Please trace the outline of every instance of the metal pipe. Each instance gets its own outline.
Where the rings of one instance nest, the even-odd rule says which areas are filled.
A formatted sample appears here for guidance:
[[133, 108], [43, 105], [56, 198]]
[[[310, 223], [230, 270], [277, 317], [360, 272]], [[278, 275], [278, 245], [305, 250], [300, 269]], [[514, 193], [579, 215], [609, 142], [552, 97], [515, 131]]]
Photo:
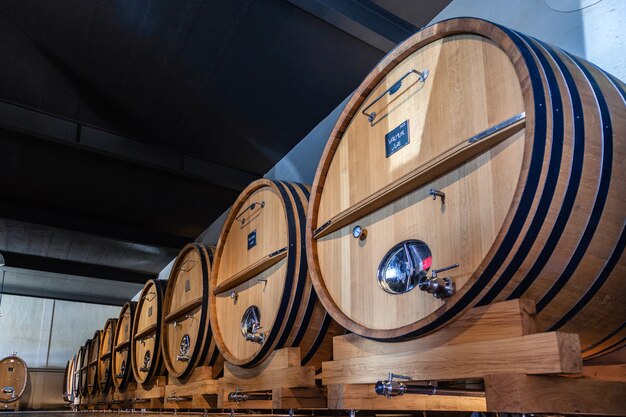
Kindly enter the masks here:
[[393, 381], [378, 381], [375, 385], [374, 389], [377, 394], [383, 396], [391, 397], [400, 396], [407, 394], [440, 395], [460, 396], [469, 397], [485, 397], [485, 392], [478, 390], [444, 388], [440, 388], [428, 385], [409, 385], [401, 382]]
[[272, 392], [266, 392], [248, 393], [246, 392], [236, 391], [228, 394], [228, 401], [239, 403], [244, 401], [263, 400], [272, 400]]

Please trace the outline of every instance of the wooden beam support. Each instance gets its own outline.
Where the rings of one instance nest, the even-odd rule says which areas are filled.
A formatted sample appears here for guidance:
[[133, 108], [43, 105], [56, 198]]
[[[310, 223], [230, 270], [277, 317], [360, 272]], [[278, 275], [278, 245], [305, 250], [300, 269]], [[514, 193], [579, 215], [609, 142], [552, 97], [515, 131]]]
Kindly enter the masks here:
[[500, 339], [525, 335], [536, 333], [535, 314], [534, 302], [530, 300], [517, 299], [474, 308], [466, 314], [438, 331], [423, 337], [405, 342], [385, 343], [364, 338], [352, 333], [347, 335], [338, 336], [333, 339], [333, 360], [340, 360], [384, 354], [394, 354], [404, 352], [417, 352], [441, 346]]
[[589, 378], [567, 378], [555, 376], [535, 376], [519, 374], [499, 374], [485, 376], [485, 387], [488, 412], [527, 413], [587, 414], [595, 415], [626, 416], [626, 383], [594, 380]]
[[323, 385], [374, 383], [378, 380], [385, 380], [389, 372], [407, 375], [418, 381], [471, 379], [483, 377], [488, 374], [497, 373], [526, 373], [531, 374], [578, 373], [582, 372], [582, 362], [580, 354], [580, 345], [578, 335], [556, 332], [549, 332], [502, 339], [443, 346], [416, 352], [404, 352], [390, 355], [383, 354], [366, 357], [327, 362], [323, 362]]
[[333, 409], [396, 410], [418, 410], [441, 411], [486, 411], [486, 401], [484, 397], [441, 396], [435, 395], [409, 394], [391, 398], [380, 396], [375, 393], [373, 384], [363, 384], [359, 385], [328, 385], [328, 408]]

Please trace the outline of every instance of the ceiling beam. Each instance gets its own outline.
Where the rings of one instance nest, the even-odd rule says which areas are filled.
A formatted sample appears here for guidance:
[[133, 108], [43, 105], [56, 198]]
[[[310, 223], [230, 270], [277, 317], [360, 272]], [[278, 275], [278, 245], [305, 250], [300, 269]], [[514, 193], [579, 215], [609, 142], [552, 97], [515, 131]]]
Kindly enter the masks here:
[[132, 138], [124, 137], [114, 133], [69, 119], [0, 99], [0, 127], [18, 132], [45, 139], [123, 160], [199, 180], [215, 185], [239, 191], [243, 190], [249, 183], [259, 178], [259, 175], [214, 163], [174, 150], [151, 145]]
[[114, 297], [103, 295], [94, 296], [87, 294], [51, 291], [42, 289], [21, 287], [16, 285], [6, 284], [4, 287], [3, 294], [48, 299], [96, 304], [115, 306], [122, 306], [125, 302], [129, 301], [128, 298]]
[[147, 280], [157, 278], [158, 274], [137, 271], [119, 268], [103, 265], [91, 264], [67, 260], [30, 255], [12, 252], [2, 251], [4, 258], [6, 267], [16, 268], [78, 276], [133, 283], [140, 284], [144, 284]]
[[368, 0], [286, 0], [289, 2], [345, 32], [386, 53], [398, 44], [416, 32], [418, 28], [387, 10]]
[[8, 219], [52, 227], [99, 236], [130, 243], [163, 248], [177, 251], [193, 239], [185, 237], [154, 232], [122, 225], [97, 222], [59, 213], [52, 212], [40, 207], [13, 205], [8, 202], [0, 202], [0, 219]]

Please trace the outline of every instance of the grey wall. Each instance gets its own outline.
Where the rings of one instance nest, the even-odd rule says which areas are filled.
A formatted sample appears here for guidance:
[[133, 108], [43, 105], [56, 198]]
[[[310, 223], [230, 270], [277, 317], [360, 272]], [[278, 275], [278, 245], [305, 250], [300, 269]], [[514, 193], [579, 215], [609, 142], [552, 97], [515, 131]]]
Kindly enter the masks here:
[[9, 295], [4, 294], [0, 307], [0, 357], [8, 356], [14, 350], [31, 368], [40, 368], [51, 367], [64, 368], [69, 360], [95, 331], [104, 327], [106, 319], [119, 316], [120, 307], [106, 306], [93, 304]]

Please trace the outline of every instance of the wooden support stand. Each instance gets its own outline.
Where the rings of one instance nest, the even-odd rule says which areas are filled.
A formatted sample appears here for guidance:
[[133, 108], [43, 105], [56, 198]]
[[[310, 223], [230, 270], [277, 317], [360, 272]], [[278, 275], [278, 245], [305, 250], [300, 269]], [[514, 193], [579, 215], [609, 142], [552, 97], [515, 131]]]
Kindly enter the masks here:
[[[322, 381], [328, 388], [328, 408], [335, 409], [466, 411], [537, 413], [577, 413], [615, 415], [626, 415], [626, 370], [623, 365], [583, 368], [578, 335], [558, 332], [537, 333], [534, 319], [535, 305], [527, 300], [512, 300], [473, 309], [461, 318], [436, 332], [418, 339], [399, 343], [385, 343], [362, 338], [354, 334], [335, 337], [333, 346], [334, 360], [323, 364]], [[374, 393], [374, 383], [388, 379], [390, 373], [411, 377], [412, 382], [400, 381], [409, 386], [413, 384], [427, 387], [431, 384], [442, 387], [441, 381], [456, 381], [457, 386], [477, 381], [481, 388], [484, 380], [484, 396], [445, 395], [409, 394], [388, 398]]]
[[20, 402], [21, 401], [18, 400], [10, 402], [4, 403], [6, 402], [0, 402], [0, 411], [19, 411], [20, 407]]
[[182, 381], [174, 377], [168, 376], [164, 394], [164, 405], [166, 409], [213, 409], [217, 408], [217, 404], [218, 384], [217, 380], [213, 379], [212, 368], [208, 366], [196, 368], [188, 380]]
[[[316, 386], [315, 370], [313, 366], [301, 366], [301, 356], [299, 348], [283, 348], [272, 353], [267, 360], [257, 367], [248, 369], [225, 363], [224, 377], [220, 379], [220, 392], [218, 396], [218, 408], [239, 409], [287, 409], [310, 408], [326, 408], [326, 397], [322, 389]], [[228, 395], [238, 390], [246, 394], [271, 394], [271, 399], [255, 399], [239, 402], [230, 401]]]
[[117, 409], [127, 409], [132, 408], [132, 400], [135, 396], [134, 391], [136, 390], [137, 386], [136, 382], [129, 382], [127, 386], [126, 390], [122, 391], [117, 390], [113, 391], [112, 398], [111, 407]]
[[134, 391], [134, 396], [131, 400], [133, 410], [134, 409], [160, 409], [164, 407], [165, 388], [167, 384], [167, 378], [164, 376], [158, 376], [150, 388], [145, 388], [139, 383]]

